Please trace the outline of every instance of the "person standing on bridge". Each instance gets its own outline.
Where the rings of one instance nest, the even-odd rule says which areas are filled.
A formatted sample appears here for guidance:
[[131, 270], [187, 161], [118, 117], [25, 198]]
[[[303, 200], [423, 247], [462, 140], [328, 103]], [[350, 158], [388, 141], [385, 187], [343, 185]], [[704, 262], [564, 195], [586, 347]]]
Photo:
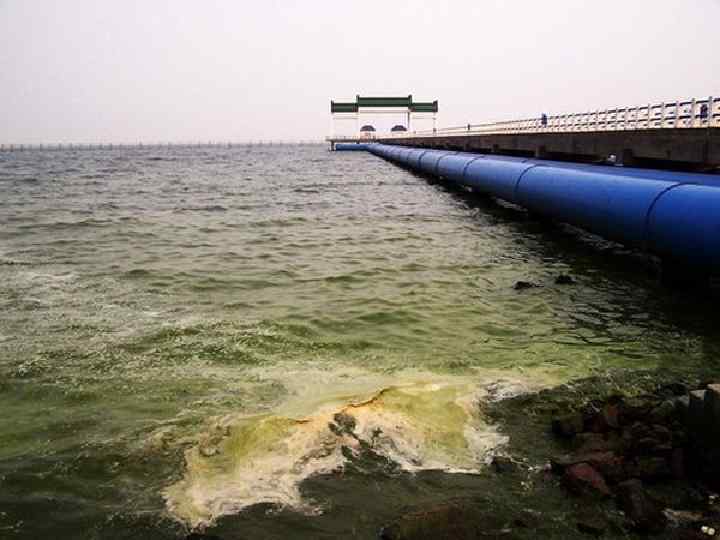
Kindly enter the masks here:
[[702, 103], [700, 107], [700, 115], [699, 115], [701, 120], [704, 120], [708, 118], [708, 106], [706, 103]]
[[544, 127], [546, 127], [548, 123], [548, 118], [546, 113], [542, 113], [541, 116], [541, 125]]

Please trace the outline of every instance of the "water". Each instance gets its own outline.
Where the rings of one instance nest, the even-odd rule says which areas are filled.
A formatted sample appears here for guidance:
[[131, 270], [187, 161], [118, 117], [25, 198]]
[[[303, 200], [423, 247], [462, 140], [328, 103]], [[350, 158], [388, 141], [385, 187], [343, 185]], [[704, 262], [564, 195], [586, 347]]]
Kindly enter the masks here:
[[[712, 306], [699, 299], [662, 291], [645, 272], [646, 262], [633, 253], [573, 231], [532, 221], [523, 212], [446, 189], [366, 153], [331, 153], [319, 146], [5, 153], [0, 160], [0, 538], [172, 538], [244, 511], [256, 537], [321, 537], [339, 529], [327, 519], [352, 487], [304, 489], [306, 482], [349, 466], [368, 447], [399, 471], [442, 470], [447, 478], [469, 478], [482, 469], [487, 452], [505, 437], [482, 419], [478, 402], [620, 367], [693, 369], [717, 365], [718, 339], [712, 325]], [[378, 526], [373, 515], [350, 524], [359, 538]], [[572, 273], [575, 286], [554, 285], [555, 276]], [[516, 280], [531, 280], [541, 287], [514, 291]], [[256, 508], [278, 509], [257, 515]]]

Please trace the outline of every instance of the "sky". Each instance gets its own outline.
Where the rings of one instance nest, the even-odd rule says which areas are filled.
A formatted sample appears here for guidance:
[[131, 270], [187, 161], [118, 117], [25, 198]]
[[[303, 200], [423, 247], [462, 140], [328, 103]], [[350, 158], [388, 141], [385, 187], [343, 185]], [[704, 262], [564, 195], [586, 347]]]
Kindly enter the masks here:
[[720, 94], [720, 0], [433, 0], [342, 0], [202, 0], [0, 0], [0, 143], [237, 141], [319, 139], [330, 133], [329, 100], [353, 100], [355, 95], [413, 95], [417, 101], [439, 100], [438, 127], [574, 112]]

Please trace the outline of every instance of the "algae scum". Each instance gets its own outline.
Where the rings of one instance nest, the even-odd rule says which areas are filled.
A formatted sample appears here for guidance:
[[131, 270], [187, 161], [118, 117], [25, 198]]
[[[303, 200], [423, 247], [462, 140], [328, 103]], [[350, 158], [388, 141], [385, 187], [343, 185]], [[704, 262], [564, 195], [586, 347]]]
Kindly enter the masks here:
[[[703, 300], [662, 291], [644, 271], [644, 262], [633, 254], [570, 230], [533, 222], [523, 212], [446, 189], [365, 153], [330, 153], [320, 146], [5, 153], [0, 163], [0, 538], [178, 538], [194, 527], [234, 531], [232, 537], [279, 538], [375, 537], [382, 523], [406, 505], [479, 489], [487, 453], [507, 441], [501, 429], [482, 416], [482, 402], [618, 368], [670, 367], [685, 371], [717, 365], [717, 337]], [[555, 285], [558, 274], [572, 274], [574, 285]], [[526, 290], [512, 288], [520, 279], [540, 285]]]

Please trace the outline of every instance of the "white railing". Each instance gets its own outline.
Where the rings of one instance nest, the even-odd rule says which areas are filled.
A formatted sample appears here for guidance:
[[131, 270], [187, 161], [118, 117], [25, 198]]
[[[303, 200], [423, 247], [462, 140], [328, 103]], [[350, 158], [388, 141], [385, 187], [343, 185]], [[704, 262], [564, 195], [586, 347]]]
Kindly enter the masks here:
[[328, 136], [324, 139], [327, 141], [341, 142], [348, 141], [352, 142], [361, 141], [373, 140], [379, 137], [374, 133], [373, 134], [351, 135], [334, 135]]
[[429, 130], [383, 134], [381, 138], [430, 137], [439, 135], [462, 136], [489, 134], [561, 132], [583, 132], [629, 130], [691, 128], [720, 127], [720, 97], [709, 97], [700, 99], [680, 100], [673, 102], [593, 111], [589, 112], [539, 117], [527, 119], [465, 125]]

